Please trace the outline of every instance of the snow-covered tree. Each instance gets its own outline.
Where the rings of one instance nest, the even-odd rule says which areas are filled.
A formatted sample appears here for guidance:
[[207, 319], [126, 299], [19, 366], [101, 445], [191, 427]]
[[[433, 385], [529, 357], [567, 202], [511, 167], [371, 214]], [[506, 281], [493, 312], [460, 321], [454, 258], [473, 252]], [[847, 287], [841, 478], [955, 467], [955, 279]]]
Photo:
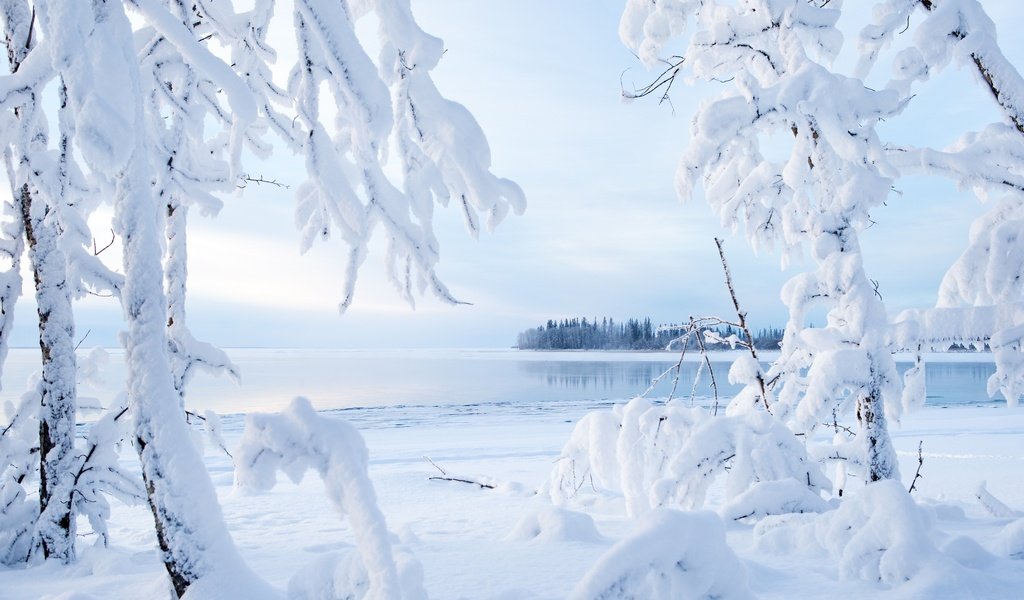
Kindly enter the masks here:
[[[1021, 351], [1021, 271], [1024, 267], [1019, 235], [1024, 177], [1024, 80], [998, 48], [994, 25], [977, 0], [887, 0], [874, 3], [874, 21], [860, 33], [860, 62], [846, 74], [834, 62], [844, 44], [839, 18], [849, 13], [840, 2], [812, 0], [668, 1], [629, 0], [622, 19], [621, 36], [649, 67], [658, 64], [666, 47], [685, 46], [645, 94], [681, 78], [725, 85], [725, 91], [701, 105], [693, 121], [692, 140], [676, 178], [682, 196], [693, 196], [699, 187], [726, 227], [744, 230], [753, 247], [780, 249], [784, 265], [808, 251], [817, 269], [793, 277], [781, 291], [790, 313], [780, 356], [764, 379], [776, 384], [769, 397], [772, 412], [799, 432], [810, 432], [834, 415], [853, 409], [859, 426], [854, 448], [845, 443], [826, 454], [872, 481], [898, 475], [885, 420], [898, 415], [902, 407], [924, 401], [923, 369], [920, 363], [908, 373], [903, 391], [890, 354], [896, 349], [945, 349], [954, 343], [989, 345], [996, 355], [997, 371], [988, 384], [990, 393], [1000, 390], [1011, 404], [1024, 392], [1024, 355]], [[994, 191], [1002, 197], [972, 228], [970, 246], [941, 283], [938, 308], [905, 312], [893, 328], [874, 283], [864, 271], [858, 234], [872, 223], [872, 211], [890, 198], [891, 189], [903, 177], [920, 174], [943, 175], [983, 197]], [[993, 98], [1004, 119], [980, 132], [967, 133], [949, 149], [916, 147], [913, 140], [881, 140], [876, 126], [880, 120], [897, 121], [920, 84], [955, 61], [973, 71], [980, 86]], [[877, 90], [863, 83], [883, 55], [894, 72], [888, 84]], [[760, 395], [746, 392], [730, 408], [731, 413], [751, 408]], [[809, 310], [826, 310], [824, 327], [808, 327]]]
[[[39, 513], [34, 535], [45, 557], [74, 560], [75, 520], [73, 514], [76, 404], [74, 320], [72, 310], [72, 298], [97, 287], [117, 289], [116, 279], [92, 257], [87, 258], [82, 245], [88, 238], [84, 212], [90, 204], [83, 200], [82, 181], [73, 159], [65, 107], [58, 109], [59, 139], [54, 147], [49, 141], [48, 125], [44, 113], [44, 88], [49, 78], [37, 67], [30, 67], [20, 89], [8, 97], [6, 165], [12, 193], [13, 218], [21, 224], [7, 232], [25, 240], [11, 241], [8, 250], [15, 270], [20, 262], [21, 249], [26, 248], [34, 283], [38, 317], [42, 372], [38, 388], [40, 396], [39, 431]], [[25, 0], [8, 0], [0, 7], [11, 74], [19, 74], [28, 60], [45, 64], [36, 47], [34, 14]], [[5, 312], [13, 308], [15, 278], [5, 288]], [[9, 317], [4, 317], [4, 329], [10, 326]], [[65, 90], [59, 89], [61, 101]]]
[[[69, 301], [83, 290], [104, 286], [120, 298], [127, 322], [128, 404], [147, 497], [155, 518], [158, 543], [175, 591], [179, 596], [200, 580], [208, 591], [240, 576], [254, 580], [237, 555], [181, 411], [183, 389], [194, 366], [231, 369], [223, 353], [195, 341], [184, 324], [186, 209], [194, 204], [214, 213], [220, 202], [213, 194], [231, 188], [244, 174], [241, 163], [243, 145], [264, 156], [272, 146], [261, 135], [270, 129], [307, 160], [308, 182], [299, 187], [297, 216], [303, 231], [303, 247], [337, 227], [349, 248], [343, 309], [351, 303], [357, 274], [374, 231], [382, 230], [389, 244], [387, 269], [405, 299], [426, 291], [455, 302], [435, 272], [440, 250], [432, 228], [433, 204], [456, 199], [474, 236], [479, 229], [479, 213], [486, 213], [490, 227], [524, 205], [520, 188], [489, 173], [489, 152], [479, 127], [463, 107], [442, 98], [428, 74], [442, 55], [442, 44], [416, 27], [408, 2], [353, 3], [342, 0], [304, 0], [294, 4], [294, 25], [299, 58], [285, 90], [275, 85], [269, 65], [275, 56], [265, 37], [276, 3], [259, 0], [241, 14], [229, 1], [134, 0], [69, 3], [52, 0], [8, 0], [2, 4], [13, 73], [0, 81], [0, 108], [14, 109], [2, 125], [17, 218], [5, 228], [4, 250], [13, 267], [4, 279], [2, 337], [8, 332], [7, 301], [16, 297], [22, 235], [33, 248], [41, 237], [47, 242], [29, 256], [39, 264], [37, 294], [62, 301], [51, 320], [41, 299], [39, 314], [70, 342], [73, 331]], [[61, 362], [49, 379], [67, 388], [59, 430], [66, 435], [62, 452], [43, 452], [44, 460], [64, 461], [44, 469], [62, 483], [53, 503], [66, 511], [41, 522], [71, 523], [62, 540], [52, 542], [52, 554], [71, 560], [74, 550], [72, 491], [81, 480], [118, 492], [123, 483], [104, 469], [105, 442], [116, 438], [117, 411], [97, 427], [82, 456], [73, 457], [74, 363]], [[85, 229], [83, 217], [65, 210], [73, 195], [94, 190], [115, 199], [115, 227], [123, 249], [123, 281], [92, 261], [72, 257]], [[50, 148], [42, 93], [57, 89], [59, 142]], [[374, 19], [379, 27], [380, 55], [371, 59], [355, 29], [363, 19]], [[333, 104], [338, 110], [326, 120], [320, 113]], [[39, 255], [52, 247], [65, 258]], [[56, 528], [41, 525], [38, 529], [49, 536]], [[230, 61], [212, 51], [227, 48]], [[384, 166], [399, 163], [399, 174]], [[47, 344], [55, 336], [41, 331]]]
[[[892, 413], [899, 404], [899, 383], [888, 343], [888, 319], [883, 305], [863, 267], [858, 234], [871, 223], [870, 211], [885, 202], [897, 172], [889, 166], [885, 150], [874, 129], [878, 120], [898, 114], [904, 99], [892, 90], [877, 91], [828, 67], [840, 49], [843, 38], [836, 25], [841, 13], [838, 3], [797, 0], [762, 0], [652, 3], [638, 0], [628, 2], [622, 21], [621, 35], [647, 65], [655, 65], [665, 44], [681, 36], [686, 47], [677, 63], [697, 80], [728, 82], [725, 91], [702, 104], [693, 120], [692, 139], [676, 178], [682, 196], [692, 196], [698, 184], [726, 227], [744, 229], [753, 247], [780, 248], [784, 264], [808, 250], [817, 268], [793, 277], [781, 292], [790, 312], [780, 356], [764, 378], [779, 382], [769, 403], [772, 411], [799, 432], [812, 431], [834, 410], [856, 411], [860, 452], [848, 458], [870, 481], [898, 476], [898, 468], [886, 427], [886, 408]], [[825, 307], [828, 322], [823, 327], [809, 328], [807, 314], [813, 307]], [[730, 412], [750, 408], [737, 402]]]
[[[221, 106], [216, 94], [217, 83], [193, 66], [195, 59], [182, 54], [178, 47], [160, 28], [152, 30], [140, 53], [140, 68], [146, 90], [146, 118], [151, 137], [155, 142], [156, 198], [164, 204], [165, 256], [165, 282], [168, 304], [167, 329], [174, 384], [184, 411], [186, 384], [199, 368], [218, 374], [226, 372], [236, 378], [240, 375], [224, 352], [195, 338], [186, 323], [186, 298], [188, 265], [187, 228], [189, 209], [196, 205], [204, 215], [216, 215], [224, 203], [213, 193], [233, 191], [235, 184], [232, 166], [236, 167], [240, 141], [230, 133], [232, 121], [225, 116], [231, 113]], [[200, 4], [184, 2], [167, 2], [167, 8], [175, 20], [180, 22], [194, 41], [211, 31]], [[206, 123], [209, 116], [219, 126], [210, 128]]]
[[[39, 341], [42, 357], [42, 378], [38, 386], [41, 409], [39, 413], [39, 494], [40, 512], [36, 522], [35, 534], [45, 556], [70, 561], [74, 559], [75, 522], [71, 511], [73, 483], [71, 465], [73, 458], [76, 403], [75, 394], [74, 330], [67, 284], [67, 261], [58, 243], [56, 204], [61, 198], [52, 196], [53, 157], [49, 155], [46, 122], [42, 115], [42, 81], [37, 79], [37, 84], [27, 90], [27, 99], [14, 110], [14, 123], [17, 133], [11, 137], [8, 167], [10, 181], [15, 193], [13, 206], [19, 214], [35, 284], [39, 323]], [[27, 2], [6, 2], [3, 10], [5, 35], [11, 72], [16, 74], [33, 49], [31, 15]]]
[[[464, 107], [442, 97], [429, 75], [443, 55], [443, 43], [422, 30], [414, 20], [408, 0], [355, 3], [338, 0], [296, 0], [293, 18], [297, 55], [284, 90], [274, 84], [266, 60], [276, 54], [266, 38], [275, 3], [271, 0], [259, 0], [245, 16], [248, 24], [224, 42], [233, 49], [232, 60], [253, 93], [270, 128], [306, 159], [307, 180], [297, 188], [296, 221], [302, 231], [302, 250], [337, 230], [348, 246], [341, 311], [348, 309], [354, 298], [356, 276], [365, 259], [368, 240], [379, 227], [388, 243], [386, 266], [391, 281], [410, 305], [416, 293], [430, 292], [445, 301], [456, 302], [435, 271], [440, 247], [431, 227], [435, 202], [445, 206], [454, 201], [462, 212], [471, 235], [478, 235], [482, 212], [488, 228], [496, 226], [510, 211], [521, 213], [526, 203], [518, 185], [489, 173], [490, 152], [480, 127]], [[356, 33], [356, 24], [375, 19], [380, 49], [376, 59], [372, 58]], [[401, 167], [397, 180], [385, 167], [389, 160]]]
[[[881, 3], [873, 24], [862, 32], [862, 72], [868, 72], [884, 49], [894, 45], [893, 76], [887, 87], [907, 96], [923, 93], [921, 84], [955, 63], [969, 71], [983, 94], [993, 99], [1001, 119], [976, 132], [966, 132], [948, 148], [920, 147], [911, 140], [896, 140], [887, 147], [889, 159], [903, 174], [946, 177], [962, 188], [972, 189], [980, 200], [993, 204], [971, 227], [968, 247], [942, 279], [936, 308], [908, 311], [900, 316], [896, 336], [898, 345], [909, 350], [944, 349], [955, 343], [992, 348], [997, 368], [987, 385], [990, 396], [1000, 392], [1010, 405], [1015, 405], [1024, 391], [1024, 355], [1021, 348], [1024, 292], [1024, 246], [1019, 232], [1024, 221], [1024, 79], [1002, 52], [998, 44], [994, 24], [977, 0], [907, 0]], [[908, 402], [924, 402], [923, 370], [916, 368], [908, 373]]]

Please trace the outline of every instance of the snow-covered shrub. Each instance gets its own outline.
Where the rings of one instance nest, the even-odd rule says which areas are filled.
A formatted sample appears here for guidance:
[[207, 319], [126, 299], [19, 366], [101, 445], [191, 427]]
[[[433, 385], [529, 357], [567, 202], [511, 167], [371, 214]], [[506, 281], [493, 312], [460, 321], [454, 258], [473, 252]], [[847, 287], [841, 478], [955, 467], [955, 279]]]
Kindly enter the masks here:
[[910, 580], [931, 562], [943, 558], [929, 537], [930, 523], [924, 511], [920, 509], [898, 481], [888, 480], [871, 484], [848, 496], [836, 510], [818, 515], [794, 515], [769, 517], [758, 523], [754, 530], [756, 545], [763, 551], [775, 553], [790, 553], [800, 549], [807, 552], [825, 552], [837, 561], [840, 579], [860, 579], [895, 586]]
[[127, 473], [119, 466], [119, 450], [124, 440], [129, 437], [131, 426], [128, 416], [127, 396], [122, 393], [99, 420], [89, 426], [85, 441], [76, 453], [75, 487], [72, 496], [75, 509], [78, 514], [86, 516], [98, 538], [97, 544], [108, 545], [109, 535], [106, 524], [110, 514], [108, 495], [130, 505], [145, 502], [146, 494], [141, 478]]
[[626, 404], [588, 414], [576, 425], [543, 489], [557, 505], [592, 492], [623, 494], [628, 514], [635, 517], [657, 507], [672, 506], [693, 510], [703, 507], [710, 487], [719, 476], [725, 475], [725, 499], [727, 503], [762, 482], [793, 481], [792, 485], [776, 486], [770, 494], [747, 496], [746, 501], [762, 497], [766, 502], [737, 517], [761, 515], [789, 508], [808, 510], [815, 504], [807, 497], [831, 486], [814, 461], [809, 459], [802, 443], [786, 427], [766, 413], [746, 413], [730, 416], [713, 416], [703, 409], [683, 406], [677, 401], [655, 406], [643, 398], [636, 398]]
[[[41, 398], [38, 376], [34, 376], [31, 389], [22, 395], [16, 406], [8, 401], [5, 407], [6, 425], [0, 427], [0, 564], [23, 563], [32, 559], [39, 549], [39, 501], [35, 493], [39, 483], [39, 422], [37, 417]], [[107, 545], [109, 538], [106, 523], [110, 515], [109, 497], [114, 497], [130, 505], [144, 501], [145, 492], [140, 479], [125, 472], [119, 467], [119, 449], [130, 428], [126, 404], [128, 399], [122, 394], [112, 406], [106, 409], [99, 420], [89, 425], [85, 438], [77, 440], [70, 470], [73, 487], [71, 494], [73, 514], [86, 516], [97, 537], [97, 543]], [[81, 377], [95, 377], [90, 359], [78, 363], [87, 368]]]
[[[331, 589], [318, 591], [303, 587], [304, 598], [338, 597], [365, 598], [419, 598], [424, 596], [421, 572], [410, 564], [400, 573], [393, 555], [388, 529], [383, 515], [377, 506], [375, 493], [367, 472], [368, 452], [362, 437], [352, 426], [343, 421], [318, 415], [308, 399], [296, 398], [281, 414], [248, 414], [242, 440], [235, 454], [236, 482], [240, 486], [266, 490], [275, 486], [277, 470], [285, 472], [293, 482], [299, 482], [308, 469], [315, 470], [323, 480], [328, 498], [342, 517], [347, 516], [354, 532], [358, 557], [344, 558], [336, 562], [334, 574], [317, 579]], [[328, 593], [339, 594], [335, 596], [324, 596]], [[337, 586], [351, 586], [343, 590]]]
[[607, 600], [632, 598], [650, 600], [669, 600], [707, 598], [726, 600], [746, 600], [754, 597], [749, 589], [744, 565], [726, 544], [724, 523], [714, 514], [707, 511], [686, 513], [670, 509], [659, 509], [647, 515], [634, 532], [617, 543], [601, 557], [575, 587], [569, 596], [570, 600]]
[[604, 539], [596, 528], [593, 520], [588, 514], [569, 510], [561, 507], [553, 506], [545, 506], [538, 510], [528, 513], [521, 518], [510, 533], [507, 539], [525, 541], [535, 540], [546, 541], [563, 541], [598, 542]]

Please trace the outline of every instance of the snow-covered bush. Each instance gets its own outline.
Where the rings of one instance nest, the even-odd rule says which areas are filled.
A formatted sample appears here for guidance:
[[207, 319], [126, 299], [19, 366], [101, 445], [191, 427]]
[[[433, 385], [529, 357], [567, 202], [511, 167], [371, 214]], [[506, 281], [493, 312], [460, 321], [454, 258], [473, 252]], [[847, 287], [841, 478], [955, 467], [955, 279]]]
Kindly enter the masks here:
[[348, 517], [354, 532], [358, 557], [343, 557], [334, 564], [335, 573], [327, 577], [322, 569], [318, 578], [336, 596], [323, 596], [329, 591], [315, 591], [302, 584], [303, 598], [344, 597], [373, 599], [400, 598], [414, 599], [424, 597], [421, 572], [408, 559], [406, 568], [401, 573], [393, 556], [390, 538], [385, 519], [377, 505], [375, 493], [367, 472], [368, 452], [361, 435], [347, 422], [318, 415], [308, 400], [300, 397], [295, 399], [286, 410], [276, 414], [249, 414], [243, 436], [235, 455], [236, 485], [265, 490], [274, 487], [279, 469], [297, 483], [310, 468], [322, 477], [329, 500], [342, 517]]
[[543, 541], [561, 541], [598, 542], [604, 539], [598, 531], [592, 518], [588, 514], [570, 510], [556, 506], [545, 506], [523, 516], [508, 535], [508, 539], [526, 541], [536, 540]]
[[120, 465], [120, 450], [123, 442], [130, 437], [131, 425], [128, 417], [127, 398], [125, 394], [120, 394], [112, 406], [108, 408], [101, 418], [89, 426], [86, 438], [76, 453], [76, 466], [72, 498], [77, 514], [87, 517], [99, 544], [108, 545], [109, 535], [106, 524], [110, 514], [109, 496], [130, 505], [144, 503], [146, 495], [141, 479], [124, 471]]
[[[26, 563], [36, 557], [40, 550], [40, 538], [39, 503], [36, 493], [39, 483], [39, 425], [37, 416], [40, 399], [40, 384], [34, 376], [31, 390], [22, 395], [17, 405], [8, 402], [4, 411], [7, 424], [0, 428], [0, 564]], [[145, 491], [139, 478], [125, 472], [119, 465], [121, 445], [129, 433], [130, 425], [127, 415], [126, 398], [122, 393], [111, 407], [105, 409], [100, 419], [88, 425], [85, 438], [76, 440], [70, 474], [73, 486], [70, 496], [76, 514], [86, 516], [100, 545], [107, 545], [109, 538], [106, 522], [110, 515], [109, 496], [130, 504], [145, 502]], [[87, 378], [96, 375], [91, 370], [96, 360], [84, 360], [78, 364], [87, 368], [82, 377]]]
[[759, 522], [754, 530], [757, 547], [764, 552], [789, 554], [798, 551], [811, 553], [824, 552], [837, 561], [839, 577], [843, 579], [860, 579], [895, 586], [910, 580], [930, 563], [943, 558], [929, 537], [931, 526], [926, 514], [913, 500], [899, 482], [891, 480], [873, 483], [848, 495], [836, 510], [817, 515], [790, 515], [769, 517]]
[[652, 512], [637, 524], [636, 530], [616, 544], [601, 557], [575, 587], [569, 596], [570, 600], [607, 600], [631, 598], [650, 600], [668, 600], [710, 598], [725, 600], [746, 600], [754, 597], [749, 589], [744, 565], [726, 544], [725, 529], [720, 518], [709, 512], [683, 512], [663, 508]]
[[[576, 425], [543, 489], [555, 503], [564, 503], [592, 492], [623, 494], [628, 514], [638, 516], [654, 508], [665, 506], [698, 509], [704, 506], [709, 489], [719, 476], [725, 477], [724, 495], [727, 504], [743, 495], [743, 506], [750, 506], [750, 510], [732, 517], [759, 516], [781, 510], [811, 510], [821, 506], [808, 498], [831, 488], [815, 462], [809, 459], [801, 441], [770, 415], [763, 412], [713, 417], [705, 409], [682, 406], [677, 400], [658, 406], [643, 398], [636, 398], [627, 404], [589, 413]], [[759, 483], [791, 481], [793, 485], [782, 485], [755, 491]], [[764, 504], [749, 505], [756, 498], [764, 499]]]

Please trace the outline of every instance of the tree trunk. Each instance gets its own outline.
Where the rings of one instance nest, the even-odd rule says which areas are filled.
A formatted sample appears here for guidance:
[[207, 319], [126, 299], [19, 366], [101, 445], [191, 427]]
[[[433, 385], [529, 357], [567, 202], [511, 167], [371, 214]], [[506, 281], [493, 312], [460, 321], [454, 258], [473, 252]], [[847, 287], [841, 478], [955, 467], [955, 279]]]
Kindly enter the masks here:
[[858, 398], [856, 408], [856, 414], [860, 430], [857, 437], [863, 439], [866, 452], [868, 483], [888, 479], [895, 479], [899, 477], [898, 463], [888, 430], [881, 391], [878, 385], [876, 368], [872, 367], [872, 383], [869, 393]]
[[70, 562], [74, 560], [76, 529], [72, 508], [74, 448], [76, 420], [76, 365], [71, 301], [67, 288], [67, 261], [58, 244], [59, 235], [49, 208], [43, 203], [34, 202], [28, 183], [21, 190], [20, 205], [29, 257], [34, 277], [39, 321], [39, 341], [42, 357], [40, 432], [40, 514], [37, 526], [37, 534], [45, 557]]

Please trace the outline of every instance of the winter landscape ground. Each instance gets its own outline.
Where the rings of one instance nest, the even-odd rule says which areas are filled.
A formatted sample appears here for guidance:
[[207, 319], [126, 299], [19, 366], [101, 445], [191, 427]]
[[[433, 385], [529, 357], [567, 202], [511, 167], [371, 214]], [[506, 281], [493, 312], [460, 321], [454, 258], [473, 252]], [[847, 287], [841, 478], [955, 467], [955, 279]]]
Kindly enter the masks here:
[[[636, 534], [650, 518], [628, 518], [622, 493], [581, 495], [579, 501], [556, 505], [544, 490], [576, 422], [595, 405], [606, 411], [610, 403], [630, 398], [603, 398], [601, 387], [577, 388], [578, 401], [524, 397], [517, 401], [472, 402], [473, 394], [453, 389], [450, 402], [417, 405], [411, 387], [395, 389], [395, 398], [368, 397], [365, 408], [325, 410], [324, 416], [347, 419], [359, 429], [369, 449], [369, 473], [397, 548], [412, 554], [422, 566], [424, 588], [431, 599], [565, 599], [612, 547]], [[747, 580], [750, 594], [762, 598], [1016, 598], [1024, 587], [1024, 426], [1024, 414], [983, 397], [984, 380], [975, 380], [978, 402], [957, 405], [927, 406], [905, 416], [893, 435], [903, 477], [898, 487], [907, 488], [916, 471], [920, 443], [924, 462], [913, 496], [918, 530], [906, 527], [892, 505], [882, 505], [870, 525], [874, 544], [901, 544], [896, 571], [914, 575], [909, 581], [891, 584], [843, 568], [856, 562], [848, 550], [830, 548], [831, 538], [806, 527], [783, 535], [763, 533], [754, 520], [722, 520], [727, 542], [740, 564], [721, 556], [701, 562], [700, 557], [714, 554], [714, 540], [692, 524], [668, 541], [693, 555], [697, 579]], [[273, 490], [259, 492], [236, 487], [232, 461], [207, 440], [204, 455], [232, 535], [250, 568], [282, 591], [292, 582], [328, 577], [330, 557], [354, 549], [352, 525], [332, 508], [319, 477], [311, 472], [297, 485], [282, 474]], [[55, 561], [26, 568], [0, 569], [0, 598], [18, 600], [166, 598], [168, 579], [158, 557], [149, 509], [115, 502], [110, 523], [110, 548], [97, 547], [84, 519], [80, 531], [81, 559], [69, 567]], [[292, 357], [297, 381], [279, 384], [304, 389], [303, 381], [323, 379], [328, 357], [337, 360], [368, 353], [238, 351], [240, 366], [259, 365], [259, 357]], [[652, 360], [651, 355], [577, 353], [567, 358], [557, 353], [530, 353], [528, 361]], [[197, 379], [195, 400], [205, 408], [225, 404], [218, 379]], [[228, 448], [235, 450], [242, 434], [243, 415], [225, 414], [221, 419]], [[463, 368], [470, 372], [484, 363], [516, 355], [507, 351], [471, 354]], [[411, 355], [421, 363], [463, 356], [468, 353], [420, 351]], [[719, 477], [704, 508], [722, 510], [724, 477]], [[615, 562], [615, 573], [650, 559], [643, 550]], [[129, 449], [121, 459], [127, 470], [138, 473], [138, 458]], [[977, 495], [981, 482], [1007, 509]], [[403, 353], [374, 353], [383, 368]], [[326, 359], [303, 373], [300, 365], [319, 354]], [[282, 410], [290, 399], [277, 389], [277, 405], [264, 408]], [[445, 480], [438, 466], [450, 476], [495, 487]], [[933, 361], [965, 360], [963, 355], [929, 357]], [[851, 504], [864, 489], [851, 489], [846, 501]], [[236, 398], [227, 401], [226, 413], [239, 406]], [[322, 401], [331, 404], [330, 392], [324, 387]], [[715, 528], [719, 517], [706, 516]]]

